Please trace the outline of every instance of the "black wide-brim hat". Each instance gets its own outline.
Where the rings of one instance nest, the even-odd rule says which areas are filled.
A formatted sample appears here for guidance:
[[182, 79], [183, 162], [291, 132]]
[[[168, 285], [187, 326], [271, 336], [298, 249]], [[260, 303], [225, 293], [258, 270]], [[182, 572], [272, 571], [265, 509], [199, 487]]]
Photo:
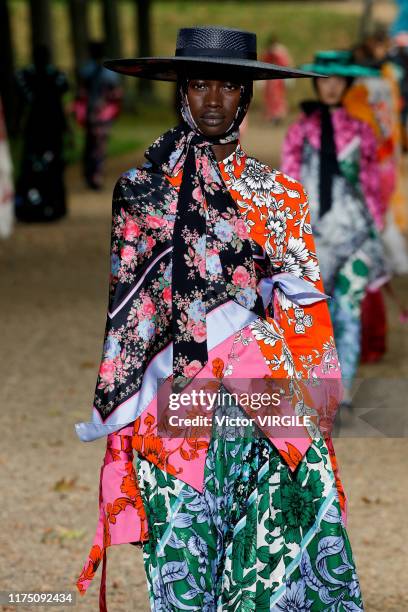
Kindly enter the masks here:
[[175, 56], [169, 57], [144, 57], [125, 59], [112, 59], [104, 62], [105, 67], [116, 72], [137, 77], [165, 81], [175, 81], [181, 76], [221, 74], [230, 78], [239, 78], [245, 80], [260, 80], [313, 77], [324, 76], [318, 73], [285, 67], [257, 60], [257, 47], [256, 35], [251, 32], [218, 26], [196, 26], [189, 28], [183, 28], [178, 31]]

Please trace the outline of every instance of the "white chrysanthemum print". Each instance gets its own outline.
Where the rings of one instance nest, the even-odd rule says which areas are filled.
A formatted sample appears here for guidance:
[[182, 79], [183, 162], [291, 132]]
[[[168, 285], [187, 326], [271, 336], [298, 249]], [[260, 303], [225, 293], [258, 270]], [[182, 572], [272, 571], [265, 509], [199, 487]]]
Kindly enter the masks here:
[[283, 337], [281, 333], [276, 329], [272, 322], [259, 318], [250, 324], [251, 329], [254, 335], [257, 340], [261, 340], [268, 345], [275, 346], [278, 341], [282, 341]]
[[311, 259], [309, 259], [304, 265], [303, 267], [304, 271], [304, 276], [305, 276], [312, 281], [317, 281], [320, 277], [320, 273], [318, 264], [317, 260]]
[[291, 235], [288, 241], [287, 252], [292, 254], [297, 260], [303, 262], [307, 260], [309, 256], [309, 252], [305, 243], [302, 238], [296, 238]]
[[274, 173], [270, 172], [267, 166], [252, 158], [247, 158], [245, 167], [239, 179], [233, 182], [232, 188], [245, 198], [248, 199], [254, 195], [260, 195], [266, 193], [275, 187]]
[[269, 211], [268, 218], [266, 224], [266, 228], [274, 234], [276, 244], [282, 244], [285, 240], [287, 225], [286, 215], [283, 211], [277, 210], [279, 211]]
[[291, 235], [288, 241], [288, 245], [284, 255], [282, 271], [291, 273], [301, 278], [306, 277], [312, 281], [317, 281], [320, 277], [319, 268], [317, 260], [313, 259], [306, 245], [305, 241], [301, 238], [296, 238]]
[[294, 254], [290, 252], [286, 252], [283, 261], [282, 272], [287, 272], [292, 274], [300, 278], [303, 276], [303, 269], [301, 265], [301, 261], [298, 260]]

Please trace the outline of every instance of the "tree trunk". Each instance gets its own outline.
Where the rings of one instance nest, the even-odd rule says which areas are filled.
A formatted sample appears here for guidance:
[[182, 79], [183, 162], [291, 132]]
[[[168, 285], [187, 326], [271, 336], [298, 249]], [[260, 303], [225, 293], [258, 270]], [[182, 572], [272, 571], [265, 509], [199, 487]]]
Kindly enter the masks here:
[[50, 52], [50, 56], [52, 59], [53, 52], [53, 48], [52, 25], [50, 0], [30, 0], [31, 30], [31, 38], [32, 50], [38, 45], [46, 45]]
[[373, 12], [373, 7], [374, 3], [373, 0], [364, 0], [363, 12], [360, 19], [359, 32], [359, 41], [361, 42], [365, 37], [369, 29], [372, 22]]
[[[151, 8], [152, 4], [151, 0], [136, 0], [137, 6], [137, 29], [138, 39], [137, 55], [141, 57], [152, 56], [151, 17]], [[139, 95], [143, 98], [151, 98], [153, 94], [153, 88], [152, 81], [143, 78], [139, 79], [138, 88]]]
[[0, 0], [0, 55], [1, 59], [0, 66], [0, 94], [2, 98], [6, 123], [9, 133], [14, 132], [15, 120], [14, 111], [16, 107], [15, 102], [14, 60], [13, 48], [12, 44], [11, 35], [10, 17], [7, 0]]
[[71, 34], [74, 58], [75, 74], [77, 79], [81, 64], [88, 58], [88, 0], [69, 0], [69, 11]]
[[121, 57], [121, 47], [120, 32], [118, 12], [118, 4], [117, 0], [102, 0], [103, 8], [103, 17], [106, 47], [106, 56], [113, 58], [117, 58]]

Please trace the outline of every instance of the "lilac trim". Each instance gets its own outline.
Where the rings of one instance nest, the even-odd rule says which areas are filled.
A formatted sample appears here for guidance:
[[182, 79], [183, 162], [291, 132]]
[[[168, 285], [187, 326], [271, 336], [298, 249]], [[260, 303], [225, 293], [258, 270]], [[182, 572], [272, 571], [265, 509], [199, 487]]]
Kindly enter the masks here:
[[308, 305], [324, 299], [329, 299], [330, 297], [320, 291], [311, 283], [290, 273], [283, 272], [275, 274], [270, 277], [262, 278], [258, 285], [263, 301], [265, 307], [271, 302], [273, 291], [276, 285], [281, 289], [288, 299], [299, 305]]
[[118, 313], [134, 294], [138, 290], [140, 286], [143, 282], [146, 276], [152, 268], [162, 258], [173, 249], [172, 245], [164, 251], [159, 254], [151, 263], [147, 268], [134, 287], [131, 291], [118, 306], [113, 312], [108, 312], [108, 316], [112, 319]]

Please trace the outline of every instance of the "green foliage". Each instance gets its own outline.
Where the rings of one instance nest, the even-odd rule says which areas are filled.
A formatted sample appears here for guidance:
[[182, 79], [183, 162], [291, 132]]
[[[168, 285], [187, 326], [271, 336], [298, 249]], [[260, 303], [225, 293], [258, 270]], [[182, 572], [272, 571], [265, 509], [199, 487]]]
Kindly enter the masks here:
[[[210, 2], [191, 0], [154, 0], [152, 4], [152, 32], [154, 53], [158, 55], [173, 55], [178, 27], [195, 25], [216, 24], [246, 29], [257, 33], [259, 54], [261, 54], [271, 33], [275, 33], [281, 42], [287, 46], [293, 58], [295, 65], [310, 60], [317, 49], [347, 47], [356, 40], [359, 13], [350, 4], [350, 12], [328, 2], [307, 2], [286, 0], [278, 2], [250, 1], [238, 0], [218, 2]], [[137, 79], [125, 78], [123, 82], [126, 90], [127, 110], [114, 125], [108, 153], [114, 155], [143, 147], [164, 130], [174, 124], [173, 101], [174, 87], [167, 83], [155, 83], [155, 101], [150, 105], [137, 99]], [[73, 84], [73, 71], [68, 14], [65, 0], [54, 0], [52, 7], [55, 37], [55, 60], [58, 66], [67, 72]], [[29, 61], [30, 20], [28, 2], [24, 0], [11, 0], [10, 6], [17, 65], [23, 65]], [[135, 0], [120, 0], [120, 24], [122, 35], [123, 55], [130, 57], [136, 54], [135, 32], [136, 28]], [[297, 107], [299, 100], [310, 94], [311, 88], [309, 79], [292, 82], [289, 91], [289, 101], [292, 111]], [[94, 39], [102, 36], [101, 2], [90, 0], [90, 34]], [[69, 162], [79, 161], [83, 137], [81, 129], [74, 127], [74, 148], [66, 153]], [[261, 104], [260, 87], [255, 87], [254, 106]], [[18, 145], [12, 148], [18, 153]]]
[[[255, 0], [250, 2], [241, 0], [227, 1], [216, 3], [191, 0], [155, 0], [152, 5], [153, 48], [158, 55], [173, 55], [178, 27], [208, 24], [216, 24], [247, 29], [257, 33], [259, 52], [263, 48], [270, 34], [274, 32], [289, 49], [296, 63], [309, 60], [317, 49], [344, 47], [355, 41], [358, 24], [358, 13], [350, 6], [350, 13], [324, 2], [307, 2], [286, 0], [277, 3]], [[65, 0], [56, 0], [53, 5], [54, 31], [58, 33], [55, 42], [57, 60], [64, 69], [72, 70], [72, 61], [70, 49], [68, 16]], [[11, 4], [12, 23], [18, 60], [20, 64], [28, 61], [28, 41], [29, 17], [28, 2], [24, 0], [14, 0]], [[120, 4], [120, 18], [124, 52], [130, 56], [135, 52], [135, 0], [123, 0]], [[91, 36], [101, 35], [101, 3], [94, 0], [89, 0]]]

